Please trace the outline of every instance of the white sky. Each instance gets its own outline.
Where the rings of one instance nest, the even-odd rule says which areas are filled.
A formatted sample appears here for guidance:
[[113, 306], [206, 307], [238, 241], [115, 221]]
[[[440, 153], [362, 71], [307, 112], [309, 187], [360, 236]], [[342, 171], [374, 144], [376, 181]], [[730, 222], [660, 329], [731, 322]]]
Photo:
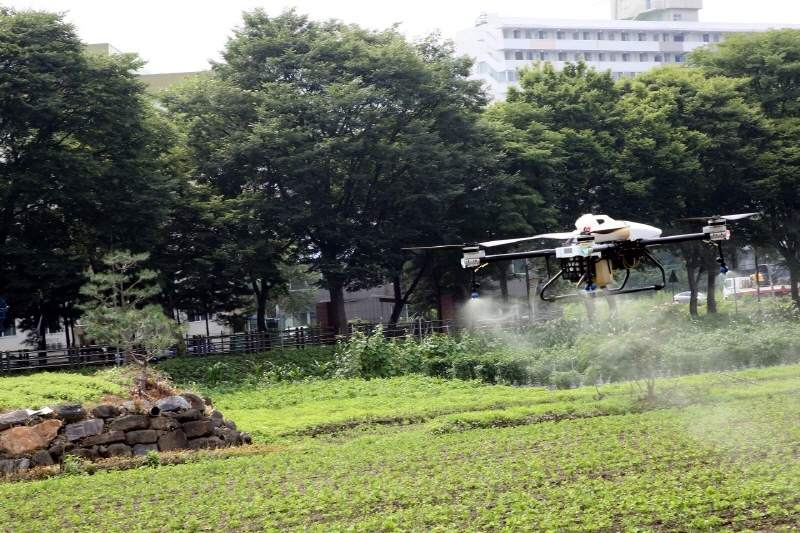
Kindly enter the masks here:
[[[109, 43], [124, 52], [135, 52], [149, 62], [145, 69], [151, 73], [192, 71], [208, 69], [208, 59], [218, 59], [232, 28], [240, 23], [242, 11], [262, 7], [271, 15], [278, 15], [285, 7], [296, 7], [298, 13], [307, 14], [314, 20], [334, 18], [372, 28], [385, 28], [394, 23], [401, 23], [400, 30], [410, 37], [423, 35], [439, 28], [445, 38], [454, 38], [457, 31], [471, 27], [481, 12], [497, 13], [504, 16], [577, 19], [610, 19], [609, 0], [402, 0], [394, 2], [381, 2], [358, 0], [91, 0], [0, 0], [0, 5], [20, 9], [28, 8], [67, 13], [66, 19], [76, 26], [82, 39], [88, 43]], [[704, 0], [704, 8], [700, 13], [700, 21], [721, 22], [800, 24], [800, 2], [793, 0]]]

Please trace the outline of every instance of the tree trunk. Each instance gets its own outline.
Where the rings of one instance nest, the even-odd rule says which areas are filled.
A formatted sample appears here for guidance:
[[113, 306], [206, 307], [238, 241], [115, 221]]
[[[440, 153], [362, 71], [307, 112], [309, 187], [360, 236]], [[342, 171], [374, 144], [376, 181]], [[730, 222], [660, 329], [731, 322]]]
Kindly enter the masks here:
[[429, 262], [429, 258], [430, 254], [426, 254], [426, 259], [412, 283], [404, 295], [402, 292], [400, 282], [400, 274], [393, 276], [394, 300], [394, 308], [391, 316], [389, 320], [389, 325], [395, 325], [399, 319], [403, 309], [407, 303], [409, 296], [415, 289], [420, 280], [421, 280]]
[[707, 314], [713, 314], [717, 313], [716, 294], [716, 279], [719, 272], [713, 268], [710, 268], [707, 274]]
[[508, 287], [509, 269], [510, 265], [506, 262], [502, 262], [498, 264], [499, 272], [499, 282], [501, 293], [501, 300], [504, 304], [508, 304], [509, 296]]
[[440, 324], [443, 320], [443, 313], [440, 281], [435, 268], [431, 269], [431, 270], [431, 275], [432, 283], [434, 287], [436, 297], [436, 301], [437, 319]]
[[140, 383], [140, 392], [143, 396], [145, 394], [147, 386], [147, 360], [145, 360], [139, 364], [141, 364]]
[[[697, 294], [698, 290], [698, 284], [703, 271], [699, 256], [697, 252], [697, 248], [690, 243], [687, 243], [680, 246], [681, 252], [686, 264], [687, 280], [691, 291], [690, 306], [690, 314], [694, 317], [698, 316]], [[697, 268], [697, 274], [694, 273]]]
[[330, 317], [334, 329], [335, 335], [346, 336], [348, 335], [347, 321], [344, 303], [344, 290], [342, 286], [328, 288], [331, 300], [331, 306], [332, 316]]

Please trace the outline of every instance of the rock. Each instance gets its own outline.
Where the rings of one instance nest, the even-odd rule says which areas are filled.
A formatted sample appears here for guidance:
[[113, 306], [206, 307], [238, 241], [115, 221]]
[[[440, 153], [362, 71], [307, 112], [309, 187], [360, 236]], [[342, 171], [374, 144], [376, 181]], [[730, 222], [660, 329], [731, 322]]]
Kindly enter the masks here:
[[191, 439], [189, 442], [189, 449], [194, 451], [206, 449], [210, 447], [208, 437], [201, 437], [198, 439]]
[[148, 429], [150, 422], [148, 417], [143, 415], [127, 415], [114, 419], [109, 425], [109, 429], [113, 431], [126, 431]]
[[147, 414], [152, 407], [152, 405], [149, 401], [145, 400], [138, 400], [134, 401], [129, 401], [123, 402], [120, 406], [120, 411], [124, 411], [125, 413], [140, 414], [140, 415]]
[[114, 443], [107, 447], [106, 454], [109, 457], [131, 457], [133, 454], [131, 447], [125, 444], [119, 443]]
[[210, 397], [203, 397], [203, 400], [206, 406], [213, 409], [213, 405], [212, 401]]
[[29, 427], [23, 426], [13, 427], [0, 432], [0, 450], [5, 450], [14, 454], [24, 454], [48, 447], [56, 437], [59, 429], [62, 424], [60, 420], [47, 420], [39, 424]]
[[13, 426], [24, 425], [36, 417], [33, 415], [29, 414], [27, 410], [19, 410], [0, 415], [0, 431], [7, 429]]
[[87, 448], [76, 448], [66, 454], [90, 461], [96, 461], [99, 457], [99, 451]]
[[150, 451], [158, 451], [158, 446], [154, 443], [152, 444], [136, 444], [132, 449], [134, 455], [146, 455]]
[[106, 445], [125, 441], [126, 437], [124, 431], [111, 431], [99, 434], [94, 436], [86, 437], [82, 442], [83, 446]]
[[200, 421], [190, 421], [182, 424], [182, 428], [188, 439], [210, 435], [214, 431], [213, 423], [209, 420], [202, 420]]
[[87, 436], [91, 436], [96, 435], [102, 432], [105, 422], [103, 419], [90, 419], [83, 422], [85, 432]]
[[213, 423], [215, 428], [217, 428], [221, 427], [224, 419], [223, 415], [220, 411], [216, 410], [212, 410], [210, 417]]
[[50, 466], [54, 464], [51, 454], [46, 450], [39, 450], [34, 453], [31, 459], [32, 466]]
[[237, 430], [231, 430], [226, 428], [222, 430], [222, 435], [220, 438], [224, 441], [227, 446], [237, 446], [241, 444], [242, 440], [240, 434]]
[[201, 413], [205, 411], [206, 407], [205, 403], [201, 397], [195, 394], [189, 393], [185, 393], [178, 395], [188, 401], [191, 407], [191, 409], [195, 409], [201, 412]]
[[177, 430], [167, 433], [158, 439], [158, 449], [163, 452], [184, 449], [188, 448], [188, 441], [184, 432], [181, 428]]
[[179, 423], [175, 419], [168, 417], [151, 417], [149, 423], [150, 429], [161, 431], [168, 431], [179, 428]]
[[189, 401], [185, 398], [181, 396], [168, 396], [170, 397], [163, 398], [157, 401], [155, 405], [160, 408], [162, 412], [171, 412], [190, 409], [192, 407]]
[[83, 424], [79, 423], [68, 425], [65, 429], [66, 438], [70, 441], [76, 441], [86, 436], [85, 430]]
[[126, 437], [125, 442], [130, 446], [138, 444], [147, 444], [156, 443], [158, 438], [155, 430], [149, 429], [144, 430], [132, 431], [126, 433]]
[[56, 417], [67, 423], [71, 423], [83, 420], [86, 416], [86, 411], [82, 405], [73, 403], [69, 404], [63, 404], [55, 407]]
[[0, 476], [7, 475], [22, 471], [29, 469], [31, 464], [29, 458], [18, 458], [16, 459], [12, 459], [0, 460]]
[[249, 433], [243, 432], [241, 432], [240, 435], [241, 440], [243, 444], [252, 444], [252, 439]]
[[203, 419], [203, 415], [199, 410], [192, 409], [182, 412], [170, 413], [177, 420], [182, 423], [190, 421], [198, 421]]
[[64, 454], [65, 452], [68, 453], [75, 448], [74, 444], [67, 442], [68, 443], [62, 442], [57, 442], [47, 450], [51, 455], [56, 456]]
[[234, 430], [238, 429], [237, 428], [236, 423], [231, 420], [224, 420], [223, 425], [229, 429]]
[[110, 405], [99, 405], [92, 409], [91, 412], [94, 417], [103, 419], [112, 418], [116, 417], [120, 415], [120, 411], [117, 407]]
[[69, 441], [74, 441], [88, 436], [92, 436], [101, 433], [105, 422], [103, 419], [92, 419], [68, 425], [65, 429], [65, 433]]

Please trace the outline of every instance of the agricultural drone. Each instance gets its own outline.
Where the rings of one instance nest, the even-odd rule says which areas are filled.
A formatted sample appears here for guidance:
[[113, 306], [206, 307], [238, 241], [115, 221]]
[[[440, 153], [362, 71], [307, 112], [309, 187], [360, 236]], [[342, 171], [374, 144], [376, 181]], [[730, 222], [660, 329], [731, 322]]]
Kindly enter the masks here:
[[[723, 274], [728, 272], [721, 244], [731, 236], [727, 222], [758, 217], [758, 212], [732, 215], [684, 218], [676, 221], [695, 224], [705, 224], [700, 233], [695, 233], [661, 237], [661, 229], [641, 223], [615, 220], [605, 215], [585, 214], [575, 222], [576, 231], [560, 233], [548, 233], [527, 237], [466, 244], [407, 248], [411, 250], [447, 250], [460, 249], [463, 254], [461, 266], [472, 270], [472, 297], [477, 298], [479, 285], [475, 280], [475, 272], [489, 263], [512, 260], [542, 257], [547, 261], [549, 279], [540, 292], [540, 299], [551, 302], [581, 295], [596, 298], [653, 290], [662, 290], [667, 282], [665, 269], [647, 249], [652, 246], [698, 240], [708, 241], [717, 248], [719, 268]], [[625, 289], [631, 270], [638, 266], [643, 259], [652, 263], [661, 271], [662, 281], [654, 285]], [[487, 255], [485, 249], [537, 239], [557, 239], [563, 242], [561, 247], [521, 252]], [[548, 290], [559, 277], [576, 285], [577, 293], [563, 295], [547, 295]], [[560, 261], [560, 270], [551, 277], [549, 260], [552, 256]], [[620, 286], [612, 287], [614, 276], [624, 270], [625, 276]]]

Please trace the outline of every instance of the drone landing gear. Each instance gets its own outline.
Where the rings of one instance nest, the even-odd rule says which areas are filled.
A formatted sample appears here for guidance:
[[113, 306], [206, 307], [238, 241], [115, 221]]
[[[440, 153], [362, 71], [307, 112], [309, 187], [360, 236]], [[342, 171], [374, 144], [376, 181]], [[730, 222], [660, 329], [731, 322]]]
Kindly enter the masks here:
[[662, 279], [661, 283], [656, 284], [644, 287], [625, 289], [627, 283], [630, 276], [630, 269], [626, 268], [626, 275], [621, 286], [617, 288], [598, 291], [586, 287], [592, 286], [596, 287], [592, 281], [591, 271], [594, 265], [590, 264], [578, 282], [578, 289], [585, 278], [588, 283], [583, 287], [585, 291], [572, 294], [553, 296], [546, 296], [547, 290], [557, 279], [563, 275], [564, 269], [561, 270], [548, 280], [540, 293], [540, 297], [543, 301], [552, 302], [560, 300], [577, 298], [583, 296], [587, 296], [591, 298], [602, 298], [624, 294], [634, 293], [653, 290], [656, 291], [664, 289], [667, 281], [665, 269], [649, 251], [642, 249], [642, 255], [652, 262], [660, 271], [662, 275]]

